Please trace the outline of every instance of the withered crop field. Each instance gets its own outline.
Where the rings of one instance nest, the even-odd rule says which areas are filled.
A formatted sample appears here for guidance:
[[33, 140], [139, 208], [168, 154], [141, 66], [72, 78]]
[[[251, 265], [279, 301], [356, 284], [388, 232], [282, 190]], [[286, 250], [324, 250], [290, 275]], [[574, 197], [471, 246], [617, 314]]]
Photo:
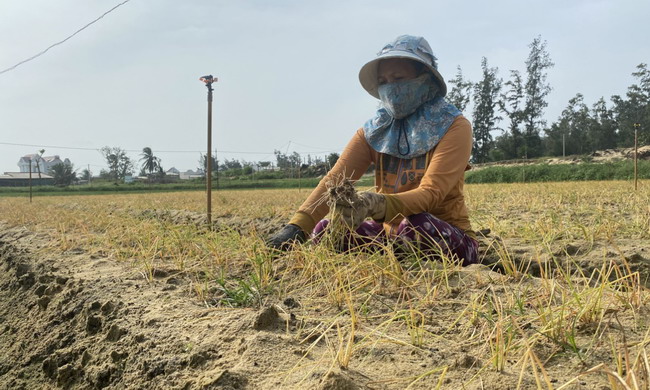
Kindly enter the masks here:
[[429, 259], [416, 252], [398, 256], [391, 249], [339, 253], [324, 245], [304, 244], [287, 253], [274, 253], [263, 244], [266, 237], [283, 226], [307, 195], [307, 190], [213, 191], [213, 225], [206, 228], [205, 193], [190, 192], [113, 195], [35, 197], [31, 205], [26, 197], [0, 198], [0, 388], [273, 389], [650, 389], [650, 181], [641, 181], [637, 192], [629, 181], [520, 184], [466, 185], [466, 196], [474, 229], [490, 231], [480, 238], [482, 263], [463, 268], [452, 259]]

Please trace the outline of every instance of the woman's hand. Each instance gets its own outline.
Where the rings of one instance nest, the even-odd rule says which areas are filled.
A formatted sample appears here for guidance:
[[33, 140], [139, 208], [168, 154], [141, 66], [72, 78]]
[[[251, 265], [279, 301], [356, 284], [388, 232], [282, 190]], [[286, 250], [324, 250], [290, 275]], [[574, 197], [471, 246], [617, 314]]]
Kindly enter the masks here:
[[386, 208], [386, 201], [384, 195], [373, 192], [361, 192], [359, 195], [359, 200], [351, 204], [348, 202], [343, 202], [337, 203], [334, 212], [349, 227], [353, 230], [356, 230], [366, 218], [371, 217], [372, 219], [380, 221], [384, 219]]
[[279, 231], [269, 238], [267, 245], [272, 248], [284, 251], [290, 249], [293, 244], [297, 242], [301, 243], [306, 241], [306, 235], [300, 227], [296, 225], [292, 224], [288, 224]]

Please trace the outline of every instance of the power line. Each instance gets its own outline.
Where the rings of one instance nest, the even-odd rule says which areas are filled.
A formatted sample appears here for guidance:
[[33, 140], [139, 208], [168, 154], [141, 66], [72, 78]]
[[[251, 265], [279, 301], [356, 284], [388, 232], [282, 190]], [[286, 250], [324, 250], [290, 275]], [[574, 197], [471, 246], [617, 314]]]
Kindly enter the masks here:
[[[83, 147], [60, 146], [54, 145], [27, 144], [23, 143], [18, 143], [0, 142], [0, 145], [17, 146], [40, 148], [46, 148], [70, 150], [101, 151], [101, 148]], [[274, 155], [275, 152], [244, 151], [221, 150], [217, 150], [217, 153], [245, 154], [268, 155]], [[205, 153], [205, 150], [155, 150], [156, 153]], [[122, 149], [126, 152], [141, 153], [142, 149]], [[323, 151], [320, 153], [337, 153], [340, 151]], [[302, 154], [317, 153], [312, 151], [313, 152], [298, 152]]]
[[98, 151], [101, 149], [94, 148], [74, 147], [60, 146], [46, 145], [28, 144], [16, 143], [0, 142], [0, 145], [19, 146], [23, 146], [41, 148], [55, 148], [60, 149], [81, 150], [85, 150]]
[[101, 19], [105, 16], [119, 7], [130, 1], [131, 0], [126, 0], [118, 4], [109, 10], [105, 12], [100, 16], [87, 24], [70, 35], [61, 41], [55, 43], [51, 45], [42, 51], [18, 63], [13, 66], [3, 70], [0, 73], [1, 74], [12, 70], [23, 64], [35, 59], [40, 56], [44, 54], [52, 48], [62, 44]]
[[302, 147], [312, 149], [316, 149], [311, 153], [330, 153], [333, 151], [327, 150], [323, 150], [320, 148], [302, 144], [294, 141], [290, 141], [290, 143], [292, 143]]

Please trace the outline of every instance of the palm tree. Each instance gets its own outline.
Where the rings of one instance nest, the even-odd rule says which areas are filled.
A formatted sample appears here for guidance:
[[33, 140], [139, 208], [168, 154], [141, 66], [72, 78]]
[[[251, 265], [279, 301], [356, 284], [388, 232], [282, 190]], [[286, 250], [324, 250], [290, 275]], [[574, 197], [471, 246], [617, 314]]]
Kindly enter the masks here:
[[71, 163], [69, 166], [68, 164], [58, 163], [50, 168], [49, 173], [53, 176], [54, 180], [54, 184], [58, 186], [68, 186], [77, 180], [76, 173]]
[[[38, 154], [35, 155], [36, 166], [39, 178], [40, 179], [42, 178], [41, 167], [41, 163], [42, 157], [45, 151], [44, 149], [40, 149]], [[31, 159], [30, 161], [30, 166], [31, 164]], [[31, 167], [30, 170], [31, 172]]]
[[154, 156], [152, 151], [150, 147], [145, 147], [142, 152], [140, 161], [142, 161], [142, 170], [149, 172], [150, 176], [152, 174], [160, 168], [160, 159]]
[[92, 174], [90, 170], [89, 169], [85, 169], [83, 170], [82, 170], [80, 178], [81, 180], [90, 181], [92, 176]]

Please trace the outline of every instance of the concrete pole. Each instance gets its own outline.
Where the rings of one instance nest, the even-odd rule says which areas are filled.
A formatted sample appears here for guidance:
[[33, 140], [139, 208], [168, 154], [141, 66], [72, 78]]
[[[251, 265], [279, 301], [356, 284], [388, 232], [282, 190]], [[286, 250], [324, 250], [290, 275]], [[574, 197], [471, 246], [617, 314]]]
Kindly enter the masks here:
[[212, 83], [217, 81], [217, 79], [211, 75], [200, 77], [200, 80], [204, 82], [208, 90], [208, 116], [207, 145], [206, 178], [207, 200], [207, 219], [208, 229], [212, 231], [212, 216], [211, 193], [212, 179], [211, 175], [212, 169], [212, 158], [211, 154], [212, 142], [212, 90], [213, 92]]
[[637, 163], [638, 159], [638, 128], [640, 127], [640, 123], [634, 123], [634, 186], [635, 192], [638, 188], [638, 167]]

